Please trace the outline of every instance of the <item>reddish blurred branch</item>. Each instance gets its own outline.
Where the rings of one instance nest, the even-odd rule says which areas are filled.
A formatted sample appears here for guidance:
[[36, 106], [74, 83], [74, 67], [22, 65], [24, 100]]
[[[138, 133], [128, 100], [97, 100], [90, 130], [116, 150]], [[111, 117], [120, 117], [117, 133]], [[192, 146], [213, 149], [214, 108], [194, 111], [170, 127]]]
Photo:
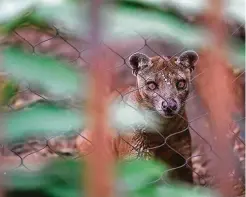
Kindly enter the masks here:
[[210, 118], [211, 126], [214, 138], [215, 139], [211, 144], [213, 148], [217, 152], [220, 157], [219, 163], [217, 163], [217, 180], [221, 193], [225, 196], [231, 197], [234, 196], [232, 187], [232, 183], [229, 178], [229, 173], [234, 169], [233, 156], [230, 142], [226, 136], [228, 131], [230, 133], [230, 125], [232, 121], [232, 114], [236, 109], [235, 100], [234, 83], [232, 83], [234, 77], [232, 72], [228, 66], [225, 48], [226, 48], [226, 42], [225, 27], [222, 21], [223, 0], [209, 0], [210, 5], [204, 17], [204, 23], [212, 35], [212, 42], [209, 47], [201, 52], [200, 64], [198, 66], [198, 71], [203, 73], [200, 77], [196, 78], [196, 86], [201, 97], [210, 114]]
[[88, 170], [85, 178], [88, 184], [87, 191], [88, 196], [93, 197], [109, 197], [113, 196], [113, 181], [112, 177], [113, 169], [113, 158], [111, 154], [105, 154], [105, 150], [110, 150], [110, 142], [108, 137], [110, 134], [110, 130], [108, 124], [108, 104], [107, 91], [110, 86], [111, 78], [110, 73], [107, 68], [114, 63], [107, 59], [107, 54], [103, 54], [103, 51], [99, 50], [98, 45], [100, 38], [100, 7], [103, 1], [97, 0], [91, 1], [92, 5], [91, 11], [92, 15], [91, 27], [92, 29], [91, 33], [93, 46], [93, 50], [92, 65], [90, 75], [91, 73], [90, 80], [91, 78], [90, 99], [88, 109], [90, 121], [88, 127], [92, 132], [92, 139], [95, 145], [94, 148], [94, 152], [88, 156]]
[[93, 153], [88, 156], [88, 168], [89, 172], [86, 178], [89, 180], [89, 196], [94, 197], [99, 197], [103, 196], [108, 197], [112, 196], [112, 186], [113, 182], [112, 178], [113, 168], [113, 158], [111, 154], [104, 154], [110, 149], [110, 145], [111, 145], [109, 140], [110, 130], [107, 119], [108, 115], [108, 108], [107, 87], [110, 82], [110, 78], [109, 73], [104, 70], [110, 63], [110, 61], [105, 62], [105, 58], [95, 60], [97, 65], [91, 72], [91, 96], [89, 106], [90, 123], [89, 128], [92, 132], [92, 140], [94, 145], [94, 149]]

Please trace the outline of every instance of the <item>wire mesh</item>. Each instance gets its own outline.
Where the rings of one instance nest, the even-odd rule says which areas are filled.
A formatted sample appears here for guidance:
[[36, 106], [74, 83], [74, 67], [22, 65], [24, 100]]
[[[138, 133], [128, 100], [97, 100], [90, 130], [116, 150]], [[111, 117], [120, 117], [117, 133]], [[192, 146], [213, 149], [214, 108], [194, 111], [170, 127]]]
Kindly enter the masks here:
[[[81, 70], [82, 72], [91, 66], [90, 58], [92, 54], [91, 43], [85, 40], [75, 40], [69, 39], [60, 34], [58, 30], [54, 28], [49, 32], [43, 32], [34, 28], [26, 28], [19, 30], [15, 30], [13, 34], [5, 41], [5, 45], [15, 44], [17, 43], [21, 45], [26, 49], [37, 55], [43, 53], [54, 56], [70, 63]], [[29, 140], [28, 144], [22, 142], [12, 145], [1, 145], [1, 154], [6, 158], [1, 165], [7, 172], [19, 168], [24, 168], [30, 171], [35, 170], [37, 166], [32, 163], [36, 164], [50, 157], [60, 157], [65, 159], [68, 157], [76, 159], [82, 157], [86, 157], [87, 154], [81, 155], [76, 148], [76, 138], [81, 138], [89, 143], [92, 143], [78, 130], [74, 136], [58, 136], [48, 139], [38, 139]], [[101, 42], [101, 48], [116, 59], [116, 64], [111, 66], [107, 72], [118, 73], [118, 80], [113, 85], [112, 89], [117, 91], [123, 100], [128, 93], [121, 93], [120, 89], [131, 85], [135, 85], [135, 79], [130, 68], [128, 59], [130, 55], [136, 52], [141, 52], [151, 56], [172, 56], [181, 54], [187, 48], [158, 39], [158, 36], [143, 36], [135, 32], [136, 36], [133, 42], [128, 43], [124, 42], [113, 43]], [[205, 177], [209, 174], [209, 168], [215, 168], [212, 163], [218, 156], [215, 150], [212, 149], [210, 143], [213, 137], [209, 133], [208, 117], [209, 113], [202, 105], [195, 89], [192, 87], [188, 98], [186, 101], [186, 108], [189, 127], [192, 138], [192, 147], [202, 147], [199, 152], [194, 148], [193, 159], [193, 170], [199, 167], [199, 173], [204, 172], [203, 174], [198, 175], [201, 184], [208, 187], [211, 183], [206, 181]], [[41, 99], [50, 100], [31, 88], [30, 84], [22, 83], [20, 91], [17, 96], [14, 104], [8, 107], [12, 110], [27, 103], [34, 102]], [[244, 111], [244, 75], [245, 71], [241, 71], [231, 83], [238, 84], [241, 93], [237, 95], [242, 115], [235, 120], [235, 124], [239, 125], [240, 135], [244, 137], [244, 125], [241, 125], [245, 122]], [[244, 140], [237, 138], [237, 145], [236, 149], [240, 154], [240, 160], [244, 163]], [[243, 26], [240, 26], [232, 30], [231, 35], [236, 36]], [[201, 73], [197, 73], [193, 76], [193, 80], [201, 75]], [[237, 131], [235, 125], [233, 131]], [[188, 162], [186, 160], [185, 166]], [[141, 150], [137, 150], [139, 153]]]

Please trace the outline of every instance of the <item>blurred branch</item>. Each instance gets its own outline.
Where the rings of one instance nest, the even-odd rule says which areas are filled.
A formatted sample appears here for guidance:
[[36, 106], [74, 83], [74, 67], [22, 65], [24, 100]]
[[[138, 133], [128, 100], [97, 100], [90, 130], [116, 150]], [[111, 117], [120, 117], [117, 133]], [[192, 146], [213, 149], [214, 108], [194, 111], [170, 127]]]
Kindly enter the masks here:
[[88, 196], [93, 197], [110, 197], [114, 196], [113, 193], [113, 183], [114, 181], [112, 176], [113, 170], [113, 155], [107, 152], [111, 148], [109, 139], [110, 131], [108, 120], [108, 107], [109, 105], [107, 91], [111, 84], [111, 73], [107, 71], [113, 63], [111, 59], [103, 52], [105, 51], [98, 49], [101, 33], [102, 22], [101, 13], [100, 9], [103, 3], [103, 0], [92, 0], [91, 3], [91, 32], [92, 44], [94, 57], [92, 57], [92, 63], [90, 79], [90, 101], [88, 107], [89, 116], [90, 120], [88, 123], [88, 127], [92, 132], [92, 139], [95, 144], [95, 148], [93, 153], [88, 156], [88, 171], [87, 176], [88, 188], [87, 192]]
[[222, 0], [209, 0], [210, 5], [204, 17], [204, 22], [206, 26], [210, 31], [213, 36], [213, 45], [210, 44], [208, 48], [204, 49], [201, 53], [200, 63], [198, 67], [198, 72], [204, 73], [196, 79], [196, 83], [198, 91], [205, 105], [209, 111], [210, 121], [213, 134], [215, 140], [211, 141], [211, 145], [220, 157], [220, 159], [216, 166], [220, 166], [217, 170], [218, 177], [216, 179], [222, 194], [229, 197], [235, 196], [233, 189], [233, 183], [228, 174], [235, 168], [233, 155], [230, 142], [226, 136], [230, 130], [230, 125], [232, 121], [232, 114], [235, 110], [234, 86], [233, 85], [233, 72], [228, 69], [227, 57], [225, 54], [226, 39], [225, 28], [222, 17], [223, 9]]

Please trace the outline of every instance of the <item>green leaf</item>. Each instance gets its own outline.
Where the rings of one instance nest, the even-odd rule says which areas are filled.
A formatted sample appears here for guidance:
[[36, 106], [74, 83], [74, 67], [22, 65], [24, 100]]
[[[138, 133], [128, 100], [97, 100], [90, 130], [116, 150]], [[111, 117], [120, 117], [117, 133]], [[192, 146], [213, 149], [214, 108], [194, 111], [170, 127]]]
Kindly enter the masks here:
[[129, 194], [126, 196], [133, 197], [155, 197], [159, 196], [158, 193], [156, 185], [155, 186], [151, 185], [149, 185], [149, 186], [141, 188], [142, 189], [135, 190], [127, 193]]
[[[81, 195], [81, 192], [77, 189], [79, 188], [74, 189], [76, 188], [62, 187], [52, 187], [54, 186], [46, 188], [46, 193], [50, 194], [50, 196], [55, 197], [82, 197], [85, 195]], [[77, 174], [76, 176], [78, 176]]]
[[28, 172], [26, 171], [17, 170], [7, 173], [8, 181], [7, 181], [3, 183], [6, 189], [11, 190], [20, 190], [18, 191], [25, 190], [30, 190], [42, 188], [46, 183], [45, 177], [40, 173], [36, 172]]
[[82, 186], [83, 187], [81, 179], [83, 175], [84, 163], [73, 160], [57, 160], [52, 163], [52, 165], [48, 165], [42, 172], [45, 176], [48, 183], [46, 185], [46, 189], [45, 187], [46, 192], [50, 194], [54, 197], [78, 197], [82, 195], [80, 194], [83, 194]]
[[130, 102], [125, 103], [125, 102], [119, 99], [119, 103], [117, 99], [110, 107], [110, 120], [113, 127], [119, 129], [119, 131], [124, 130], [124, 132], [127, 131], [131, 132], [132, 129], [129, 129], [135, 126], [142, 126], [147, 129], [156, 129], [157, 127], [156, 121], [158, 120], [154, 113], [147, 110], [142, 109], [138, 109], [137, 106]]
[[7, 113], [3, 118], [3, 122], [2, 123], [4, 127], [5, 131], [4, 136], [4, 140], [10, 141], [22, 139], [28, 136], [53, 136], [61, 133], [68, 132], [74, 132], [82, 128], [84, 123], [83, 117], [78, 111], [58, 106], [53, 103], [44, 101], [39, 101], [35, 103], [21, 109], [11, 112]]
[[[20, 190], [30, 191], [34, 190], [43, 191], [51, 197], [74, 197], [85, 196], [84, 191], [84, 183], [81, 178], [85, 175], [85, 163], [82, 161], [70, 159], [68, 160], [54, 160], [36, 172], [17, 171], [11, 172], [6, 175], [9, 180], [10, 181], [1, 183], [7, 190], [11, 189], [13, 191], [22, 191]], [[215, 197], [219, 195], [211, 190], [198, 187], [187, 186], [180, 183], [170, 185], [150, 184], [150, 182], [161, 176], [166, 169], [165, 165], [153, 161], [141, 160], [137, 160], [130, 162], [124, 162], [119, 164], [118, 167], [119, 173], [117, 178], [124, 181], [127, 187], [121, 194], [122, 191], [117, 190], [117, 195], [120, 195], [132, 197], [159, 197], [164, 196], [181, 197], [209, 197], [207, 196]]]
[[[116, 8], [112, 5], [105, 5], [102, 9], [103, 15], [108, 20], [108, 24], [111, 24], [106, 29], [104, 33], [104, 38], [107, 42], [111, 42], [115, 39], [132, 39], [136, 36], [143, 35], [156, 35], [165, 40], [170, 40], [174, 43], [177, 43], [189, 48], [195, 49], [199, 49], [212, 43], [210, 34], [208, 32], [205, 27], [200, 26], [196, 25], [192, 25], [184, 22], [183, 20], [168, 9], [160, 8], [161, 1], [153, 1], [131, 0], [123, 1], [123, 0], [118, 3]], [[242, 61], [245, 57], [242, 51], [239, 49], [237, 50], [233, 50], [231, 58], [232, 62], [236, 64], [243, 65]], [[184, 9], [185, 6], [178, 4], [180, 9]], [[172, 1], [174, 6], [176, 1]], [[164, 1], [163, 5], [166, 3]], [[232, 6], [234, 4], [231, 2]], [[230, 46], [231, 48], [234, 46]]]
[[83, 170], [85, 166], [84, 161], [71, 159], [65, 159], [67, 160], [60, 159], [56, 159], [58, 160], [55, 160], [43, 168], [42, 173], [48, 179], [46, 179], [51, 181], [51, 183], [55, 183], [56, 182], [52, 179], [55, 178], [56, 181], [58, 176], [59, 178], [58, 182], [62, 183], [63, 184], [71, 184], [78, 183], [78, 182], [83, 175], [84, 171]]
[[23, 171], [19, 170], [13, 171], [7, 174], [9, 181], [2, 183], [7, 190], [22, 191], [20, 190], [30, 191], [34, 190], [43, 191], [50, 196], [55, 197], [75, 197], [84, 196], [83, 191], [82, 178], [84, 170], [84, 163], [80, 161], [68, 159], [69, 160], [61, 160], [57, 159], [59, 160], [54, 160], [39, 170], [34, 172]]
[[178, 11], [184, 14], [198, 14], [202, 13], [205, 9], [207, 5], [207, 2], [204, 0], [121, 0], [125, 2], [137, 3], [148, 6], [151, 6], [160, 9], [164, 11], [171, 8], [175, 8]]
[[23, 1], [15, 0], [1, 0], [0, 5], [0, 24], [2, 24], [10, 22], [19, 18], [25, 14], [35, 5], [36, 1], [34, 0], [21, 0]]
[[33, 26], [38, 27], [44, 29], [50, 29], [49, 25], [43, 20], [40, 18], [35, 16], [34, 11], [31, 11], [18, 17], [6, 23], [2, 24], [0, 24], [0, 29], [2, 33], [8, 34], [15, 30], [15, 29], [30, 26], [28, 27]]
[[148, 160], [136, 159], [138, 160], [128, 161], [124, 162], [119, 165], [119, 173], [120, 181], [120, 186], [123, 186], [123, 188], [119, 188], [124, 190], [124, 186], [128, 191], [132, 191], [140, 189], [146, 187], [151, 186], [151, 182], [158, 180], [164, 173], [168, 168], [165, 164], [162, 164], [152, 160]]
[[[170, 9], [174, 10], [184, 15], [188, 16], [194, 15], [194, 16], [203, 14], [205, 12], [209, 5], [207, 1], [203, 0], [120, 0], [123, 2], [138, 3], [139, 5], [143, 5], [151, 7], [157, 8], [165, 12], [166, 11]], [[237, 21], [241, 23], [245, 23], [245, 13], [244, 9], [245, 1], [241, 0], [228, 0], [223, 10], [225, 19], [226, 20], [229, 18]]]
[[228, 50], [229, 59], [235, 67], [239, 67], [239, 68], [244, 70], [245, 68], [245, 45], [241, 42], [235, 39], [231, 39], [229, 47], [227, 48]]
[[34, 55], [24, 52], [20, 48], [14, 47], [9, 47], [3, 51], [3, 61], [1, 66], [5, 72], [9, 73], [11, 78], [15, 79], [18, 81], [25, 81], [33, 86], [39, 87], [45, 90], [49, 94], [54, 95], [65, 98], [70, 98], [82, 91], [82, 93], [87, 85], [81, 81], [87, 79], [82, 78], [78, 72], [70, 66], [64, 63], [58, 61], [50, 57], [46, 56], [38, 55]]
[[34, 25], [39, 27], [46, 28], [48, 27], [44, 20], [37, 18], [33, 17], [33, 13], [36, 5], [37, 5], [37, 0], [25, 0], [21, 1], [15, 0], [5, 0], [0, 2], [0, 10], [2, 10], [2, 12], [0, 12], [0, 28], [1, 32], [7, 34], [14, 30], [14, 29], [19, 28], [23, 26], [30, 25]]
[[179, 196], [186, 197], [219, 197], [219, 194], [211, 190], [200, 187], [192, 187], [179, 184], [174, 184], [172, 185], [164, 185], [156, 188], [157, 193], [156, 197], [164, 196], [181, 197]]
[[13, 82], [9, 80], [5, 79], [4, 81], [0, 83], [0, 105], [5, 106], [6, 106], [11, 103], [14, 98], [16, 95], [19, 89], [17, 85]]
[[212, 190], [209, 189], [196, 186], [192, 186], [180, 183], [178, 184], [174, 182], [173, 184], [165, 184], [165, 183], [161, 185], [153, 185], [129, 192], [129, 197], [149, 197], [147, 196], [156, 197], [168, 196], [175, 197], [181, 197], [179, 196], [186, 197], [220, 197], [220, 195], [216, 192]]
[[[66, 33], [69, 35], [72, 35], [77, 37], [81, 35], [86, 27], [86, 20], [81, 18], [81, 10], [82, 6], [80, 5], [80, 1], [74, 0], [70, 0], [52, 1], [48, 2], [40, 0], [40, 1], [36, 7], [35, 13], [32, 14], [37, 18], [40, 18], [44, 20], [49, 24], [56, 27], [59, 31]], [[62, 12], [62, 16], [61, 18], [61, 14]]]
[[106, 29], [109, 31], [105, 32], [105, 39], [110, 38], [109, 42], [113, 39], [126, 38], [130, 37], [134, 31], [142, 35], [157, 35], [167, 40], [174, 39], [174, 41], [182, 44], [188, 47], [194, 48], [201, 47], [204, 43], [208, 43], [210, 41], [210, 37], [204, 28], [197, 26], [195, 27], [186, 23], [176, 16], [174, 14], [162, 11], [158, 9], [150, 8], [143, 7], [136, 4], [120, 3], [116, 8], [111, 5], [108, 5], [102, 8], [103, 13], [107, 20], [109, 25]]
[[[31, 24], [36, 25], [42, 27], [47, 27], [47, 24], [54, 26], [60, 31], [65, 33], [69, 33], [69, 35], [77, 36], [81, 35], [83, 28], [87, 25], [82, 25], [81, 15], [80, 17], [81, 10], [79, 5], [79, 1], [71, 0], [52, 1], [36, 0], [24, 0], [20, 1], [16, 0], [5, 0], [0, 3], [0, 20], [1, 30], [7, 33], [25, 24]], [[60, 16], [62, 12], [62, 17]]]

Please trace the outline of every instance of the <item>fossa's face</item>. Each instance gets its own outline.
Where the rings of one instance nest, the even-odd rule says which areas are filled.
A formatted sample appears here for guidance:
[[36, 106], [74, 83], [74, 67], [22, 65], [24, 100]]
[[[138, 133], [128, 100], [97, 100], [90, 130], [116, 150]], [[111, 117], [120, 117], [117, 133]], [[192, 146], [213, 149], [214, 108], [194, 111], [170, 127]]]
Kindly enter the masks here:
[[137, 82], [140, 94], [144, 101], [148, 103], [151, 108], [156, 111], [162, 116], [167, 118], [171, 117], [180, 112], [183, 108], [185, 102], [189, 93], [190, 86], [191, 74], [198, 59], [197, 53], [193, 51], [187, 51], [182, 53], [179, 57], [174, 57], [170, 58], [166, 57], [154, 57], [150, 58], [144, 54], [139, 53], [133, 54], [130, 58], [130, 63], [133, 69], [133, 73], [137, 78]]

